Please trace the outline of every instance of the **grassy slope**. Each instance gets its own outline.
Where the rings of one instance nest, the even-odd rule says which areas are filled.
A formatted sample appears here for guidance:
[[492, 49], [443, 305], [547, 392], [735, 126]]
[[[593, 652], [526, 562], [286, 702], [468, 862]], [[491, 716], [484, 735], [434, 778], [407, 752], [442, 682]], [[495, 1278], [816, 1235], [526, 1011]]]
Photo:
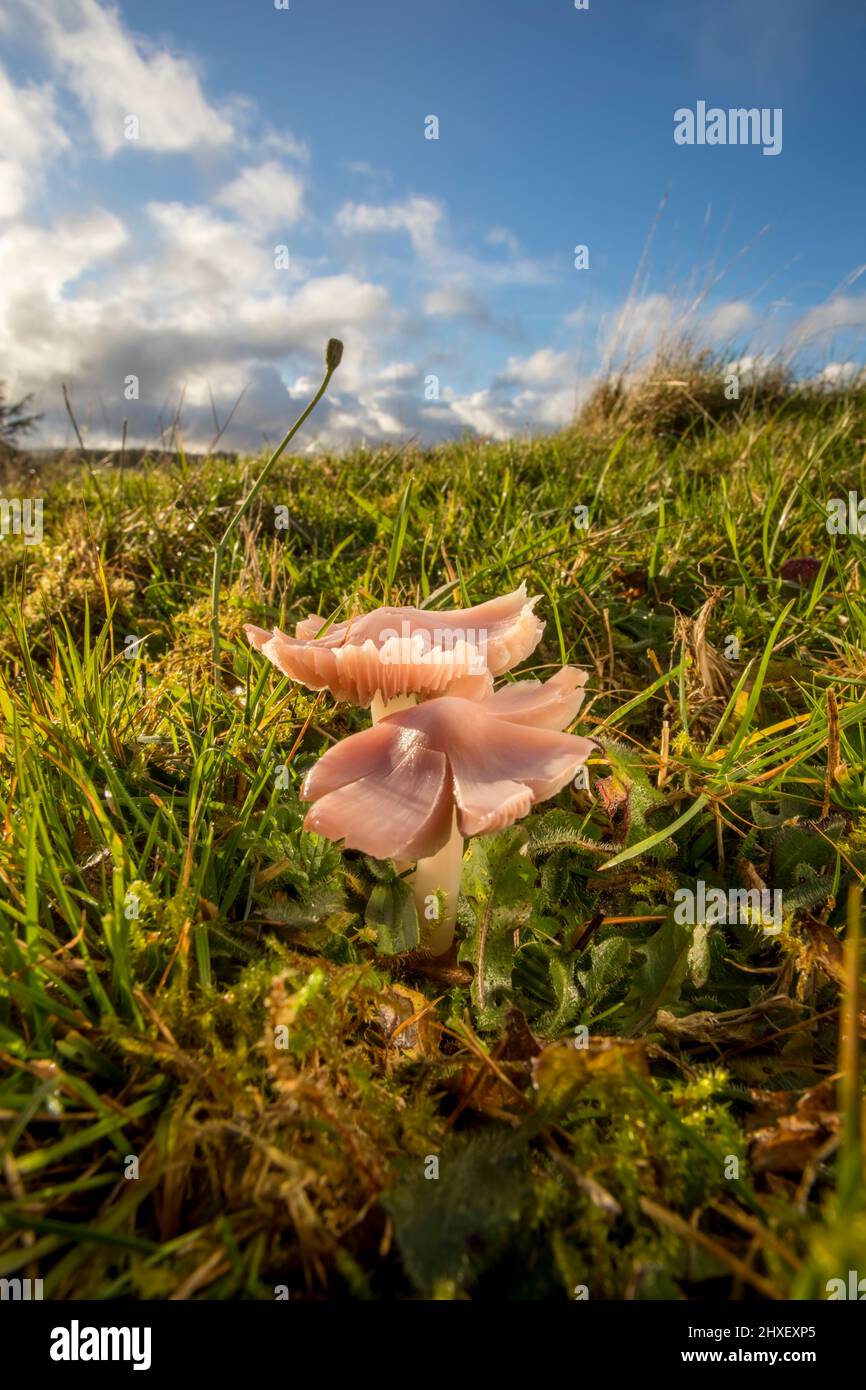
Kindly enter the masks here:
[[[215, 689], [207, 675], [209, 548], [247, 485], [243, 468], [226, 463], [71, 471], [26, 487], [46, 495], [44, 545], [4, 541], [0, 768], [6, 808], [0, 851], [0, 1137], [7, 1183], [0, 1202], [0, 1275], [42, 1275], [47, 1297], [171, 1296], [371, 1296], [571, 1297], [579, 1284], [593, 1297], [823, 1296], [826, 1280], [856, 1267], [866, 1233], [854, 1104], [840, 1117], [835, 1096], [846, 890], [865, 870], [866, 632], [861, 538], [826, 534], [826, 499], [865, 489], [863, 400], [788, 405], [730, 428], [698, 426], [677, 440], [575, 433], [535, 442], [282, 462], [223, 574], [224, 679]], [[305, 764], [363, 717], [291, 687], [245, 648], [242, 621], [287, 625], [309, 612], [396, 602], [473, 603], [523, 582], [541, 594], [548, 629], [529, 670], [542, 673], [570, 660], [589, 668], [591, 699], [578, 727], [600, 739], [590, 792], [567, 791], [518, 830], [474, 846], [465, 875], [460, 965], [444, 975], [386, 953], [410, 944], [369, 905], [393, 893], [391, 872], [302, 834], [296, 784]], [[784, 931], [773, 940], [753, 925], [679, 927], [671, 915], [673, 891], [695, 882], [783, 888]], [[799, 585], [781, 579], [783, 562], [808, 555], [822, 566]], [[705, 634], [692, 624], [710, 594], [717, 596]], [[129, 637], [147, 637], [138, 660], [123, 656]], [[275, 505], [288, 506], [289, 530], [275, 529]], [[589, 507], [589, 530], [574, 526], [574, 506]], [[724, 659], [728, 637], [739, 639], [739, 661]], [[579, 1025], [588, 1026], [588, 1048], [571, 1044]]]

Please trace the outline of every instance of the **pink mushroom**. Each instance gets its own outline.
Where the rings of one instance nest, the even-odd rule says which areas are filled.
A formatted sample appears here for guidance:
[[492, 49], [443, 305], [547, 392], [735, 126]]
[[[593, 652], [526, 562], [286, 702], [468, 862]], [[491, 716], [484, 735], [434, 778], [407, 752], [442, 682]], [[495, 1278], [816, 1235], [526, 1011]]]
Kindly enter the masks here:
[[587, 674], [567, 666], [546, 682], [517, 681], [478, 701], [448, 695], [386, 716], [370, 729], [351, 736], [328, 750], [305, 777], [301, 797], [314, 803], [306, 817], [304, 827], [379, 859], [418, 860], [412, 884], [420, 921], [425, 921], [425, 906], [444, 893], [444, 907], [424, 944], [437, 955], [451, 945], [456, 917], [464, 837], [499, 831], [526, 815], [534, 803], [551, 797], [572, 779], [595, 745], [590, 740], [560, 732], [577, 715]]
[[492, 691], [492, 677], [510, 670], [534, 651], [545, 627], [533, 612], [537, 598], [528, 599], [524, 584], [514, 592], [470, 608], [441, 611], [388, 607], [333, 625], [319, 636], [325, 622], [314, 615], [297, 624], [294, 638], [276, 629], [268, 631], [249, 624], [245, 628], [249, 641], [283, 673], [311, 689], [329, 689], [335, 697], [363, 707], [371, 706], [374, 722], [393, 709], [405, 707], [406, 697], [451, 694], [478, 700]]

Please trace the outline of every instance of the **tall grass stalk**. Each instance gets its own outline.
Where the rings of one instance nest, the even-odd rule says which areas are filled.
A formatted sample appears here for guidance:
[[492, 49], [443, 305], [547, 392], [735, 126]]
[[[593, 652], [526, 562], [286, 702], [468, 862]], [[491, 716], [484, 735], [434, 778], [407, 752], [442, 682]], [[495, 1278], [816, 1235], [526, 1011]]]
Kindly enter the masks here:
[[333, 374], [342, 359], [343, 345], [338, 339], [329, 339], [325, 353], [326, 371], [319, 389], [268, 459], [255, 483], [231, 519], [213, 553], [210, 625], [214, 683], [218, 678], [220, 656], [219, 599], [223, 559], [229, 539], [259, 493], [275, 465], [294, 436], [315, 408], [326, 392]]

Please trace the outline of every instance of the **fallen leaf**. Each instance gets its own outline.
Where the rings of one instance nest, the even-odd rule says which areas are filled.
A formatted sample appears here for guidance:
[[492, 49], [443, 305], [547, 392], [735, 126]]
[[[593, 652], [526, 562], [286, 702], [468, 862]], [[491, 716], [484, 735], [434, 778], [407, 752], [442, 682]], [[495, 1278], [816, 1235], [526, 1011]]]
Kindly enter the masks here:
[[838, 1134], [840, 1129], [840, 1117], [835, 1108], [835, 1091], [833, 1082], [823, 1082], [802, 1094], [793, 1112], [782, 1116], [773, 1124], [752, 1132], [750, 1144], [750, 1163], [755, 1172], [802, 1172]]
[[392, 984], [383, 991], [377, 1002], [376, 1011], [378, 1025], [390, 1045], [411, 1058], [435, 1056], [439, 1050], [439, 1035], [434, 1020], [430, 1001], [421, 993], [401, 984]]

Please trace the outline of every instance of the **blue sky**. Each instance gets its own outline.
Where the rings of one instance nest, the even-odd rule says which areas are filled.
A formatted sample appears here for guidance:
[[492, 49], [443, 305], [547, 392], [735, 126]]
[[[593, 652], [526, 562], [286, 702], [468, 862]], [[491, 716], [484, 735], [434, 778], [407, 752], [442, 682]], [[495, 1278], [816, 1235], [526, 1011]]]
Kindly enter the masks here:
[[[307, 444], [338, 447], [364, 441], [449, 438], [468, 429], [497, 436], [562, 426], [608, 359], [638, 369], [674, 321], [740, 360], [783, 350], [808, 373], [849, 374], [863, 361], [866, 330], [864, 135], [866, 8], [852, 0], [732, 0], [723, 6], [686, 0], [590, 0], [588, 11], [567, 0], [293, 0], [281, 11], [269, 0], [121, 0], [24, 0], [0, 22], [0, 347], [11, 389], [36, 391], [45, 442], [66, 438], [60, 383], [66, 381], [92, 443], [115, 443], [124, 419], [135, 442], [150, 442], [178, 411], [188, 446], [206, 445], [243, 390], [224, 443], [252, 448], [278, 435], [318, 373], [320, 348], [332, 332], [346, 339], [345, 363]], [[782, 152], [766, 156], [759, 145], [685, 146], [674, 143], [674, 112], [706, 106], [782, 109]], [[589, 247], [589, 269], [574, 269], [574, 247]], [[429, 115], [439, 118], [439, 139], [424, 139]], [[275, 246], [288, 247], [288, 268], [275, 266]], [[129, 117], [138, 119], [137, 138], [126, 138]]]

